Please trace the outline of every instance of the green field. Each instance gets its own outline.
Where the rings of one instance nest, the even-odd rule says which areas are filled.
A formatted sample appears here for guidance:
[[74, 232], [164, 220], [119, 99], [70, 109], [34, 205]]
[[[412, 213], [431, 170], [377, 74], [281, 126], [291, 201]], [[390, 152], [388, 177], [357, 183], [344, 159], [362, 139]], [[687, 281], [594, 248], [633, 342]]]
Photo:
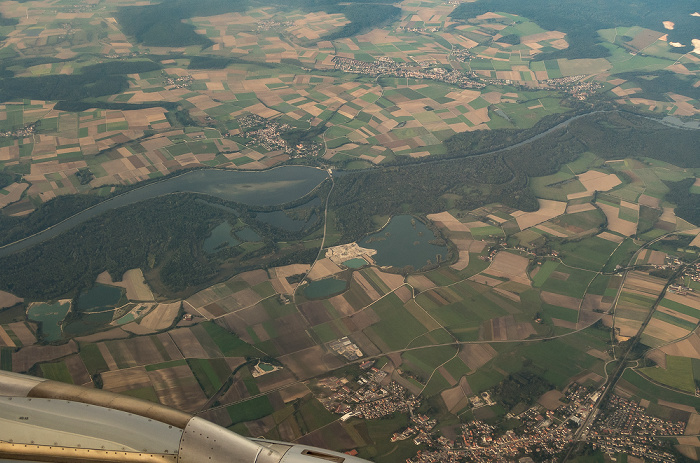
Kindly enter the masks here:
[[81, 346], [80, 355], [89, 373], [93, 375], [109, 370], [108, 366], [96, 344], [86, 344]]
[[398, 297], [394, 294], [390, 294], [371, 306], [375, 313], [380, 317], [380, 321], [367, 329], [370, 330], [393, 350], [400, 349], [406, 346], [408, 342], [426, 332], [425, 327], [420, 323], [403, 307]]
[[12, 355], [13, 349], [2, 347], [0, 350], [0, 370], [7, 371], [12, 371]]
[[228, 406], [226, 409], [234, 424], [253, 420], [261, 418], [271, 414], [274, 410], [268, 396], [260, 396], [234, 405]]
[[234, 334], [213, 322], [206, 322], [201, 324], [213, 341], [225, 356], [230, 357], [238, 356], [243, 357], [247, 355], [253, 355], [258, 351], [248, 344], [243, 341]]
[[623, 375], [622, 379], [632, 385], [636, 390], [633, 391], [638, 398], [651, 400], [655, 402], [660, 398], [668, 401], [691, 406], [696, 408], [696, 410], [700, 409], [700, 398], [695, 397], [694, 394], [686, 394], [671, 390], [667, 388], [650, 382], [635, 371], [627, 369]]
[[533, 279], [533, 287], [541, 287], [545, 283], [552, 273], [556, 270], [560, 263], [553, 261], [546, 261], [541, 267]]
[[700, 318], [700, 310], [698, 310], [680, 303], [665, 298], [661, 300], [660, 305], [664, 307], [668, 308], [680, 313], [694, 317]]
[[70, 384], [74, 384], [73, 380], [68, 369], [68, 368], [64, 362], [57, 362], [55, 363], [45, 363], [40, 365], [40, 369], [43, 377], [52, 380], [62, 382]]
[[223, 384], [230, 375], [231, 371], [224, 359], [187, 359], [187, 363], [204, 392], [209, 397], [215, 394], [221, 388]]
[[692, 362], [690, 358], [673, 356], [666, 356], [666, 369], [655, 367], [648, 367], [639, 369], [639, 372], [647, 376], [655, 381], [683, 391], [695, 393], [695, 385]]
[[556, 273], [551, 274], [550, 276], [541, 287], [542, 290], [573, 297], [582, 298], [588, 285], [596, 275], [594, 272], [568, 267], [564, 264], [559, 264], [556, 269]]
[[560, 248], [563, 255], [562, 259], [564, 263], [572, 266], [597, 271], [602, 269], [617, 247], [616, 243], [596, 237], [591, 238], [577, 242], [566, 243], [561, 245]]

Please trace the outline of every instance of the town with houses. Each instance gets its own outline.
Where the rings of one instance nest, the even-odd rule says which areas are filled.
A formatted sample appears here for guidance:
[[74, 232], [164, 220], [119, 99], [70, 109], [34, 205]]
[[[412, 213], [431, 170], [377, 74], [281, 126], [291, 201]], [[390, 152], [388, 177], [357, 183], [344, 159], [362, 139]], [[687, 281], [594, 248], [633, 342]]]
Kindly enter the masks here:
[[368, 75], [373, 77], [384, 76], [400, 77], [418, 79], [425, 79], [443, 82], [455, 85], [461, 88], [484, 88], [486, 84], [478, 81], [475, 72], [467, 73], [455, 70], [449, 71], [443, 68], [418, 68], [400, 63], [397, 63], [390, 58], [382, 56], [376, 59], [372, 62], [368, 62], [351, 58], [335, 56], [332, 60], [336, 69], [341, 70], [345, 72]]
[[193, 81], [193, 76], [188, 74], [188, 75], [172, 77], [163, 71], [164, 84], [170, 89], [190, 88]]
[[0, 137], [10, 137], [20, 139], [32, 135], [36, 132], [37, 126], [37, 122], [28, 124], [20, 128], [12, 130], [4, 131], [0, 132]]
[[[466, 72], [438, 67], [433, 67], [438, 62], [430, 61], [419, 61], [416, 66], [396, 62], [389, 57], [381, 56], [370, 62], [339, 56], [335, 56], [332, 60], [336, 69], [351, 73], [368, 75], [373, 77], [386, 76], [430, 80], [448, 83], [463, 88], [483, 88], [490, 84], [523, 86], [524, 84], [506, 79], [484, 79], [474, 72]], [[589, 79], [585, 79], [586, 75], [577, 75], [529, 83], [529, 87], [563, 91], [577, 99], [584, 100], [602, 87], [602, 83]], [[467, 49], [455, 49], [450, 56], [458, 61], [466, 62], [472, 59], [472, 55]]]
[[[591, 386], [585, 387], [575, 382], [569, 385], [559, 399], [557, 407], [536, 402], [518, 414], [509, 413], [506, 417], [509, 423], [518, 423], [514, 426], [505, 427], [476, 418], [461, 425], [455, 438], [441, 435], [438, 421], [419, 411], [422, 404], [421, 400], [391, 378], [386, 371], [375, 366], [375, 362], [368, 360], [359, 365], [363, 372], [354, 379], [331, 376], [317, 381], [316, 385], [321, 391], [317, 396], [326, 409], [341, 416], [342, 422], [354, 416], [364, 419], [380, 419], [396, 413], [410, 414], [410, 425], [397, 431], [390, 437], [391, 442], [411, 440], [417, 447], [415, 456], [407, 459], [406, 463], [504, 462], [517, 460], [523, 463], [538, 461], [553, 461], [576, 440], [584, 442], [593, 449], [600, 449], [613, 456], [620, 452], [661, 463], [673, 463], [675, 457], [658, 437], [682, 436], [687, 423], [683, 421], [664, 420], [650, 415], [640, 403], [612, 394], [598, 410], [597, 405], [603, 390]], [[497, 405], [497, 399], [487, 392], [469, 398], [471, 409]]]
[[227, 136], [236, 135], [241, 135], [251, 140], [247, 144], [252, 146], [259, 145], [269, 151], [280, 151], [291, 156], [292, 158], [306, 156], [318, 156], [322, 148], [321, 144], [314, 142], [303, 141], [295, 145], [290, 144], [282, 135], [294, 129], [288, 124], [279, 122], [275, 119], [267, 119], [254, 114], [249, 114], [237, 119], [240, 128], [228, 133]]

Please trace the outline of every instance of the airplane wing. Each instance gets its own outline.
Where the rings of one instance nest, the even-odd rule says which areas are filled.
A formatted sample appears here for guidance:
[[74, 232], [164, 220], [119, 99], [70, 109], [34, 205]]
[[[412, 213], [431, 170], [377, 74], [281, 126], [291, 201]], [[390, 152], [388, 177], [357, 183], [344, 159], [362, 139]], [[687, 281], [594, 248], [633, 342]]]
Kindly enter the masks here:
[[225, 463], [367, 463], [367, 461], [344, 454], [308, 446], [260, 439], [249, 439], [201, 418], [158, 404], [106, 391], [81, 387], [15, 373], [0, 371], [0, 462], [26, 461], [37, 462], [96, 462]]

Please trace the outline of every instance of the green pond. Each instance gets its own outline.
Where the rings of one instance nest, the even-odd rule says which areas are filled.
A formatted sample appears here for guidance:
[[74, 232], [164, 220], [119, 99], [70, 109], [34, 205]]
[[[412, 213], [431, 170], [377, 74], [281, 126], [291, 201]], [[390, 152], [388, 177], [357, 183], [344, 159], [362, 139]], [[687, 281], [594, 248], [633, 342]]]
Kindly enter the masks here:
[[33, 305], [27, 312], [27, 316], [31, 320], [42, 323], [42, 332], [45, 340], [50, 342], [60, 340], [62, 336], [61, 327], [59, 323], [64, 319], [70, 308], [70, 302], [62, 303], [56, 302], [52, 304], [45, 303]]
[[367, 265], [368, 264], [366, 260], [362, 258], [355, 258], [342, 262], [343, 265], [349, 268], [356, 269], [362, 268], [362, 267]]
[[105, 328], [111, 323], [114, 314], [114, 310], [108, 310], [104, 312], [89, 313], [87, 314], [81, 314], [79, 318], [73, 320], [63, 327], [63, 332], [66, 337], [80, 336], [90, 334]]
[[304, 296], [310, 299], [322, 299], [344, 291], [348, 285], [345, 281], [331, 278], [321, 280], [312, 282], [304, 287]]
[[204, 240], [203, 247], [204, 251], [210, 254], [230, 246], [234, 246], [240, 243], [232, 234], [232, 226], [227, 222], [223, 222], [213, 229], [211, 235]]
[[259, 362], [258, 367], [262, 370], [266, 372], [270, 372], [274, 370], [275, 368], [273, 365], [266, 363]]
[[438, 254], [441, 260], [445, 259], [448, 251], [447, 247], [429, 243], [436, 238], [431, 230], [424, 224], [410, 215], [402, 215], [391, 218], [386, 227], [359, 242], [360, 247], [374, 249], [378, 252], [373, 258], [378, 265], [383, 266], [404, 267], [409, 265], [418, 270], [429, 263], [436, 263]]
[[135, 320], [135, 314], [130, 312], [115, 321], [116, 325], [122, 325], [126, 324]]
[[77, 310], [80, 312], [85, 312], [102, 311], [99, 309], [112, 308], [117, 305], [124, 294], [124, 290], [118, 287], [96, 284], [94, 287], [80, 294], [77, 300]]

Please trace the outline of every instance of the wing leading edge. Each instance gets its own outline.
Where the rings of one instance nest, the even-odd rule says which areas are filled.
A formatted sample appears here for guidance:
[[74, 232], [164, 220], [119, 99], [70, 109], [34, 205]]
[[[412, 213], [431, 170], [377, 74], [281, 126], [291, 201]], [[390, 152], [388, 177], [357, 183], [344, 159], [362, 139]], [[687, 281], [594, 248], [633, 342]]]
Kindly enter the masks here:
[[364, 460], [344, 454], [308, 446], [260, 439], [249, 439], [201, 418], [151, 402], [96, 389], [91, 389], [9, 372], [0, 371], [0, 461], [67, 462], [96, 462], [227, 463], [369, 463]]

